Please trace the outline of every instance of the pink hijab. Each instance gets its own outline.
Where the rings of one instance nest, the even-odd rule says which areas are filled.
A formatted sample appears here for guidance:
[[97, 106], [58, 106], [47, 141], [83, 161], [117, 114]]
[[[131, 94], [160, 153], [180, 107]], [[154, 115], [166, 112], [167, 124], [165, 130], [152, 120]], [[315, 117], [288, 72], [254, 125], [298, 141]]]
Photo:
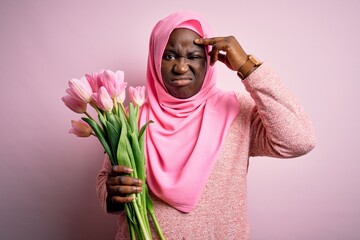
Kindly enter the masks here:
[[175, 208], [183, 212], [189, 212], [194, 209], [207, 182], [220, 151], [222, 144], [230, 125], [239, 112], [239, 104], [234, 93], [224, 92], [215, 87], [215, 68], [209, 65], [209, 56], [208, 59], [207, 70], [203, 85], [199, 93], [188, 99], [179, 99], [170, 95], [164, 86], [161, 74], [161, 63], [163, 53], [171, 32], [176, 28], [187, 28], [196, 32], [202, 37], [212, 37], [210, 28], [207, 22], [199, 15], [191, 12], [175, 12], [157, 23], [152, 32], [150, 40], [147, 73], [147, 80], [148, 102], [144, 106], [141, 116], [141, 125], [150, 120], [154, 121], [148, 128], [146, 133], [147, 175], [147, 181], [151, 190], [155, 195]]

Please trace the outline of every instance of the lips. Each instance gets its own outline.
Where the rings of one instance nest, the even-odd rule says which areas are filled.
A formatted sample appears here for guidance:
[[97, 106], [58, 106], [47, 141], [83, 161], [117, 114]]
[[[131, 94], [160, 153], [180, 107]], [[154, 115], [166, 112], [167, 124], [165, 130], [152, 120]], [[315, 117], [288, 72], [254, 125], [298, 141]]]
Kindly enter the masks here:
[[192, 82], [192, 78], [190, 77], [183, 77], [179, 78], [175, 78], [171, 80], [172, 85], [173, 85], [177, 87], [182, 87], [187, 85], [191, 83]]

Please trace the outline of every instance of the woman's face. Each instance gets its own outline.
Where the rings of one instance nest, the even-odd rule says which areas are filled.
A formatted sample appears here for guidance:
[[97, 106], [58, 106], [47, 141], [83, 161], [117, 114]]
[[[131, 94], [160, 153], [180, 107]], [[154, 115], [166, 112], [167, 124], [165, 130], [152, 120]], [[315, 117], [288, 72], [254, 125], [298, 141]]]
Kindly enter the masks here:
[[206, 54], [203, 46], [194, 44], [194, 39], [201, 38], [198, 34], [191, 30], [180, 28], [172, 31], [162, 57], [161, 70], [162, 78], [166, 88], [171, 95], [177, 98], [185, 99], [193, 96], [199, 92], [203, 83], [206, 71]]

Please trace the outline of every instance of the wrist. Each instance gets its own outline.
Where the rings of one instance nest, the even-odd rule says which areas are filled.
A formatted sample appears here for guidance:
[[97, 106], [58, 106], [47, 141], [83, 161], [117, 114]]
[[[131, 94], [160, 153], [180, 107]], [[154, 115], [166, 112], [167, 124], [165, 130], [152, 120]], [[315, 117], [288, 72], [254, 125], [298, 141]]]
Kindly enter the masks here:
[[237, 74], [241, 79], [245, 79], [246, 78], [258, 67], [262, 64], [262, 61], [261, 61], [253, 55], [252, 56], [251, 54], [247, 56], [247, 59], [244, 64], [241, 65], [237, 72]]

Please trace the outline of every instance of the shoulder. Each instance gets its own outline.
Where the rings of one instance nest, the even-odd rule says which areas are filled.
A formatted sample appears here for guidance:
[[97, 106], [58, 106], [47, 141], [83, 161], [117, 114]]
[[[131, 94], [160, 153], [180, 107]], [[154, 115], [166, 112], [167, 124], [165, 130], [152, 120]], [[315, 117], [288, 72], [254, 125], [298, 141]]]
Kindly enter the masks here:
[[221, 107], [222, 108], [232, 109], [238, 113], [237, 115], [241, 118], [249, 116], [250, 114], [253, 110], [255, 106], [255, 103], [248, 92], [244, 91], [220, 91], [217, 95], [216, 100], [214, 106], [217, 109]]
[[239, 103], [239, 107], [241, 112], [251, 112], [255, 105], [255, 103], [253, 99], [248, 92], [234, 92], [235, 96], [236, 96], [237, 100]]

